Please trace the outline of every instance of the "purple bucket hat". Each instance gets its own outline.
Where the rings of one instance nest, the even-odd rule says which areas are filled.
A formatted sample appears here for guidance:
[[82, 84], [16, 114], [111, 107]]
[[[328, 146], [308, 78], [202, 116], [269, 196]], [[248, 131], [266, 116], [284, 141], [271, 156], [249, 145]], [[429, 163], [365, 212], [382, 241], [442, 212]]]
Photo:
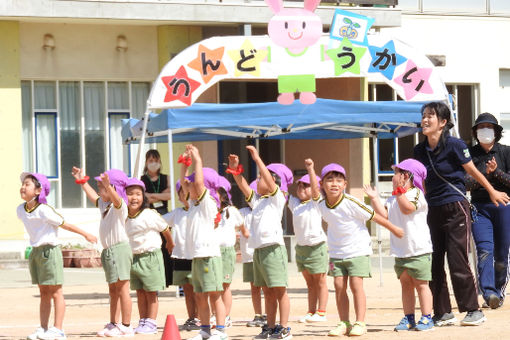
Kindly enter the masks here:
[[219, 175], [218, 178], [218, 184], [219, 184], [218, 188], [221, 187], [226, 190], [226, 191], [230, 201], [231, 199], [231, 192], [230, 194], [231, 188], [231, 184], [228, 180], [228, 179], [223, 176]]
[[[219, 186], [219, 176], [217, 172], [213, 169], [212, 168], [204, 167], [203, 169], [204, 185], [209, 191], [210, 195], [214, 198], [216, 202], [218, 207], [219, 207], [219, 198], [216, 192], [216, 191]], [[192, 175], [186, 177], [190, 182], [194, 182], [195, 178], [195, 172], [191, 174]]]
[[49, 195], [51, 186], [46, 176], [42, 174], [38, 173], [23, 172], [20, 176], [20, 179], [22, 183], [28, 175], [30, 175], [37, 179], [41, 186], [41, 193], [40, 193], [38, 198], [38, 202], [42, 204], [46, 204], [47, 202], [46, 197]]
[[125, 188], [127, 188], [131, 186], [140, 186], [145, 193], [146, 189], [144, 182], [136, 178], [129, 178], [126, 183]]
[[249, 185], [250, 187], [253, 191], [257, 192], [257, 180], [253, 180]]
[[[128, 178], [126, 174], [122, 171], [117, 169], [111, 169], [105, 172], [108, 175], [110, 181], [110, 184], [114, 185], [115, 188], [118, 195], [127, 203], [127, 198], [125, 190], [126, 184], [128, 180]], [[97, 181], [101, 181], [100, 175], [94, 178]]]
[[414, 159], [406, 159], [402, 161], [398, 164], [392, 166], [392, 169], [399, 168], [399, 169], [411, 172], [413, 175], [413, 185], [423, 191], [424, 191], [423, 184], [424, 181], [427, 176], [427, 171], [424, 165], [420, 162]]
[[181, 179], [177, 180], [176, 185], [176, 192], [178, 193], [181, 188], [181, 185], [180, 180]]
[[272, 163], [268, 165], [267, 164], [267, 169], [272, 172], [276, 174], [280, 177], [281, 181], [281, 183], [280, 187], [282, 191], [287, 192], [288, 192], [288, 188], [293, 182], [293, 176], [292, 172], [286, 165], [279, 163]]
[[[306, 184], [310, 184], [310, 178], [308, 174], [307, 174], [303, 176], [296, 182], [301, 182]], [[317, 182], [320, 182], [320, 177], [318, 176], [316, 176]]]
[[341, 173], [344, 177], [344, 178], [348, 177], [346, 175], [345, 169], [340, 165], [336, 163], [330, 163], [322, 168], [321, 175], [322, 180], [329, 172], [336, 172]]

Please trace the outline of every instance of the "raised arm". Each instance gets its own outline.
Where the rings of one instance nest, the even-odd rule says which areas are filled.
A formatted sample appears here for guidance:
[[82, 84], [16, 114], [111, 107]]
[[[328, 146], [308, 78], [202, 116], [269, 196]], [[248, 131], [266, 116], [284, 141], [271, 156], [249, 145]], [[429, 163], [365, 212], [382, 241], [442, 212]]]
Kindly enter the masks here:
[[274, 192], [275, 191], [277, 186], [271, 174], [260, 157], [258, 152], [256, 148], [251, 145], [246, 146], [246, 148], [249, 151], [252, 158], [258, 167], [261, 178], [261, 180], [264, 180], [270, 192]]
[[312, 159], [308, 158], [306, 159], [305, 160], [305, 166], [307, 170], [310, 180], [311, 190], [313, 199], [316, 200], [321, 197], [320, 196], [320, 190], [316, 175], [314, 168], [314, 163]]
[[501, 203], [506, 205], [510, 199], [505, 192], [496, 191], [493, 187], [485, 177], [484, 175], [479, 172], [472, 161], [470, 161], [462, 165], [467, 173], [470, 175], [486, 189], [490, 196], [491, 201], [497, 206]]
[[[96, 192], [88, 183], [89, 182], [83, 182], [83, 183], [79, 185], [81, 186], [87, 197], [91, 202], [95, 204], [99, 196]], [[77, 180], [82, 180], [86, 177], [85, 176], [84, 170], [77, 167], [73, 166], [71, 174]]]
[[107, 173], [106, 172], [100, 175], [100, 177], [101, 181], [109, 195], [114, 206], [114, 207], [119, 208], [121, 207], [123, 199], [119, 196], [115, 189], [110, 183], [109, 177]]
[[203, 173], [203, 169], [202, 160], [199, 153], [198, 149], [194, 146], [190, 144], [186, 146], [186, 147], [195, 165], [195, 173], [194, 184], [197, 194], [200, 195], [204, 192], [205, 189]]
[[[181, 187], [185, 196], [186, 198], [189, 192], [187, 186], [186, 184], [185, 186], [185, 178], [188, 174], [188, 167], [185, 162], [183, 162], [181, 163], [180, 172], [180, 179]], [[188, 153], [189, 152], [185, 151], [182, 156], [185, 157], [189, 157]]]
[[365, 192], [369, 198], [371, 202], [371, 205], [375, 212], [386, 219], [388, 218], [388, 213], [386, 209], [380, 200], [377, 190], [369, 184], [365, 184], [363, 187]]
[[[247, 182], [243, 176], [239, 173], [240, 174], [232, 174], [234, 179], [236, 182], [239, 188], [245, 197], [246, 198], [250, 197], [252, 190]], [[229, 157], [229, 169], [234, 170], [238, 169], [239, 163], [239, 158], [238, 156], [234, 154], [230, 154]]]

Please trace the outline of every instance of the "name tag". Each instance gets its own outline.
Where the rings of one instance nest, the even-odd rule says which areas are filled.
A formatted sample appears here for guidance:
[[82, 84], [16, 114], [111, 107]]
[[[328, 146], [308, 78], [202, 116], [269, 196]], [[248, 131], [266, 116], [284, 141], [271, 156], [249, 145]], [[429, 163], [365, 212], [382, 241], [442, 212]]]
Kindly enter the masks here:
[[154, 202], [153, 205], [154, 208], [160, 208], [164, 206], [162, 201], [156, 201], [158, 202]]

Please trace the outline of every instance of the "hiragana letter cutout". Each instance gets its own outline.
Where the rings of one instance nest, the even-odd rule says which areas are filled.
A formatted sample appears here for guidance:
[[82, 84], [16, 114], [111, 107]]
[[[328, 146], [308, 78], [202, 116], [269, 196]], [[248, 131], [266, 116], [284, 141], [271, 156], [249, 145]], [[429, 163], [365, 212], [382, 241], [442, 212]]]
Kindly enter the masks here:
[[380, 73], [389, 80], [393, 79], [394, 74], [396, 66], [397, 66], [405, 62], [408, 59], [396, 53], [394, 42], [395, 41], [391, 40], [381, 47], [373, 46], [369, 46], [369, 50], [372, 58], [368, 71], [372, 73]]
[[407, 63], [405, 72], [394, 79], [395, 83], [403, 87], [406, 100], [410, 100], [419, 93], [433, 94], [433, 90], [429, 83], [429, 79], [431, 74], [433, 70], [432, 68], [418, 68], [412, 60], [409, 60]]
[[267, 50], [259, 49], [258, 51], [249, 40], [245, 40], [242, 45], [240, 49], [236, 50], [230, 50], [227, 52], [234, 63], [235, 67], [234, 76], [238, 77], [243, 74], [250, 74], [254, 76], [260, 76], [260, 64], [267, 56]]
[[196, 70], [200, 73], [204, 83], [208, 83], [214, 76], [220, 75], [228, 73], [226, 68], [222, 60], [224, 52], [224, 47], [219, 48], [211, 50], [204, 46], [205, 45], [200, 44], [198, 48], [198, 54], [196, 58], [191, 61], [188, 65], [191, 68]]
[[165, 95], [164, 102], [170, 102], [178, 100], [189, 106], [191, 105], [193, 92], [201, 85], [200, 82], [194, 80], [189, 78], [184, 66], [181, 66], [175, 74], [171, 76], [166, 76], [161, 78], [163, 82], [167, 89], [167, 91]]
[[334, 49], [327, 50], [326, 52], [333, 61], [335, 66], [335, 75], [337, 76], [342, 74], [346, 72], [350, 72], [354, 74], [360, 74], [360, 61], [362, 57], [366, 51], [366, 47], [354, 47], [350, 41], [345, 37], [342, 42], [338, 48]]

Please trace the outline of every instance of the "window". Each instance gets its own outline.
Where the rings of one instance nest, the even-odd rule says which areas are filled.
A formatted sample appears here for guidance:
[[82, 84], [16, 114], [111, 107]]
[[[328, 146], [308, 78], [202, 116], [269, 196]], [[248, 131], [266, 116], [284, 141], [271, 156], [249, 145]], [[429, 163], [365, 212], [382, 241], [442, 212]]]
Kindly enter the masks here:
[[[131, 175], [131, 163], [132, 157], [130, 147], [122, 144], [121, 133], [122, 118], [142, 117], [145, 111], [151, 84], [147, 82], [69, 81], [40, 81], [24, 80], [21, 84], [22, 99], [23, 167], [25, 171], [36, 171], [45, 174], [50, 181], [52, 190], [48, 202], [58, 208], [77, 208], [92, 207], [70, 174], [70, 170], [73, 165], [84, 167], [91, 178], [109, 168], [118, 168]], [[91, 186], [95, 186], [94, 181], [90, 181]]]

